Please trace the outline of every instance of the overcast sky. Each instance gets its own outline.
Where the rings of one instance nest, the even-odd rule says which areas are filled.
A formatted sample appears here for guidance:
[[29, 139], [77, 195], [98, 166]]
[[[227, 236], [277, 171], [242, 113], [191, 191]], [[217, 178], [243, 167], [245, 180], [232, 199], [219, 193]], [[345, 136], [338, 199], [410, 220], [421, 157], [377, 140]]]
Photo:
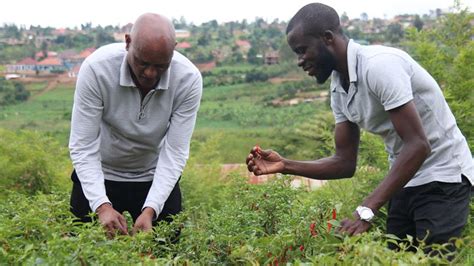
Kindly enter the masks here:
[[[89, 22], [94, 26], [101, 25], [124, 25], [135, 20], [141, 14], [147, 12], [160, 13], [170, 18], [177, 18], [184, 17], [188, 23], [192, 22], [197, 25], [215, 19], [220, 23], [230, 21], [240, 21], [245, 18], [250, 22], [259, 17], [271, 22], [275, 19], [287, 21], [303, 6], [314, 1], [296, 0], [172, 0], [165, 1], [159, 0], [78, 0], [74, 1], [60, 0], [3, 0], [0, 9], [0, 24], [9, 23], [28, 26], [33, 25], [50, 26], [58, 28], [65, 27], [74, 27]], [[376, 17], [381, 18], [390, 18], [398, 14], [426, 14], [437, 8], [446, 9], [454, 4], [454, 0], [322, 0], [320, 2], [330, 5], [340, 14], [346, 12], [350, 18], [358, 18], [362, 12], [368, 13], [369, 19]], [[474, 11], [474, 0], [462, 0], [460, 1], [472, 11]]]

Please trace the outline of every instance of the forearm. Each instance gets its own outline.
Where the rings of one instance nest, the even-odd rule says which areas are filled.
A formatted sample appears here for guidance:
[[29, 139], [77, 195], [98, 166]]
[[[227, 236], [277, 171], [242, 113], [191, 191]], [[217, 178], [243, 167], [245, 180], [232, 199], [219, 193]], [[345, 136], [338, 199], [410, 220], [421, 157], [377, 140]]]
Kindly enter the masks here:
[[399, 155], [385, 178], [369, 196], [364, 200], [363, 205], [375, 210], [380, 209], [394, 194], [405, 186], [417, 172], [431, 151], [428, 143], [422, 140], [418, 140], [412, 143], [406, 143], [403, 147]]
[[324, 180], [335, 179], [348, 178], [353, 176], [355, 172], [356, 166], [356, 161], [346, 160], [341, 157], [335, 155], [333, 156], [313, 161], [297, 161], [285, 159], [283, 161], [284, 167], [283, 174], [288, 174], [302, 176], [314, 179]]

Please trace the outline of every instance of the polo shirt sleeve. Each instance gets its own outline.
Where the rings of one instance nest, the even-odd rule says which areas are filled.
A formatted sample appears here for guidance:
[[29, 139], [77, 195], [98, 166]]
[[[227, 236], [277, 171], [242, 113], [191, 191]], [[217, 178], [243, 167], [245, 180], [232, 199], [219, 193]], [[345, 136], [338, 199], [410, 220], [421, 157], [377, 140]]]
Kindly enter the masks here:
[[172, 191], [181, 175], [189, 155], [190, 143], [196, 120], [202, 93], [202, 77], [198, 71], [191, 80], [187, 90], [185, 88], [186, 95], [183, 100], [172, 113], [168, 130], [162, 144], [153, 181], [143, 207], [150, 207], [154, 209], [156, 215], [155, 220], [161, 212], [165, 203]]
[[337, 92], [332, 92], [331, 95], [331, 109], [333, 113], [335, 120], [335, 124], [347, 121], [348, 119], [341, 109], [343, 106], [343, 102], [341, 98], [341, 94]]
[[411, 83], [412, 70], [410, 64], [400, 56], [392, 54], [381, 54], [368, 60], [367, 65], [366, 79], [368, 83], [369, 90], [378, 98], [383, 106], [385, 111], [389, 111], [405, 104], [413, 99], [413, 95]]
[[103, 203], [110, 202], [106, 195], [104, 180], [100, 158], [100, 139], [99, 134], [103, 108], [103, 102], [96, 76], [92, 68], [86, 61], [82, 66], [79, 73], [76, 85], [72, 114], [70, 138], [69, 142], [70, 156], [83, 190], [85, 197], [88, 199], [91, 210], [94, 211]]

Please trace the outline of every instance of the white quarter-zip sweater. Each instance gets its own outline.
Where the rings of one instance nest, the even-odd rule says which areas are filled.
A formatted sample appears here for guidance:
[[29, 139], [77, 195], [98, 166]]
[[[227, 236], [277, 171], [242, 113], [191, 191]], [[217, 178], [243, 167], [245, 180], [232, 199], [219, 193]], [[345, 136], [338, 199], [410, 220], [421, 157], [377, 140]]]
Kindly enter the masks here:
[[84, 61], [79, 72], [74, 98], [69, 146], [71, 158], [86, 197], [93, 212], [103, 203], [110, 202], [105, 191], [104, 180], [136, 182], [153, 181], [143, 207], [152, 207], [158, 215], [181, 174], [189, 154], [190, 141], [194, 127], [202, 93], [202, 78], [200, 72], [186, 57], [175, 51], [169, 68], [161, 77], [158, 85], [141, 100], [140, 91], [133, 82], [126, 59], [125, 42], [102, 46]]

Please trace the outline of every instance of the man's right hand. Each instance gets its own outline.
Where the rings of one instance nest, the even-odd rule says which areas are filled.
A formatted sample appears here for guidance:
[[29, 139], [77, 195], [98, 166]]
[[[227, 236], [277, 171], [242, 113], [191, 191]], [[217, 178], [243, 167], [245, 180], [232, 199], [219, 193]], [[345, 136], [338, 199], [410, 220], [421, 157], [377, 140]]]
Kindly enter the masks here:
[[270, 174], [277, 173], [282, 173], [284, 170], [284, 165], [283, 158], [277, 152], [270, 150], [263, 150], [258, 146], [254, 146], [251, 150], [249, 154], [246, 159], [247, 166], [249, 171], [252, 172], [256, 175]]
[[121, 234], [128, 235], [127, 227], [128, 228], [126, 220], [123, 215], [118, 212], [114, 209], [110, 203], [104, 203], [97, 208], [96, 211], [100, 222], [104, 227], [106, 231], [109, 238], [113, 238], [117, 231]]

